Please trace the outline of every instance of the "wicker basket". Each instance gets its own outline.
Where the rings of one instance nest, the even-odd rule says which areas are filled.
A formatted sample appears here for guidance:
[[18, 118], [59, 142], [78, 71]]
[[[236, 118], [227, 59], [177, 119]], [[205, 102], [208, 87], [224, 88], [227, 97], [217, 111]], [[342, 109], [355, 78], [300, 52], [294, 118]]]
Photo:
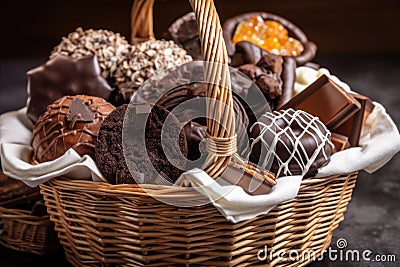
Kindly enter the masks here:
[[50, 222], [50, 215], [40, 216], [31, 215], [29, 210], [11, 209], [0, 206], [0, 244], [8, 248], [19, 251], [40, 255], [48, 255], [60, 248], [56, 233], [54, 230], [54, 223]]
[[[357, 176], [357, 172], [346, 175], [338, 175], [322, 178], [308, 178], [303, 180], [297, 197], [279, 205], [266, 215], [235, 224], [228, 222], [211, 204], [194, 207], [178, 207], [166, 204], [161, 199], [200, 199], [205, 198], [191, 188], [151, 185], [112, 185], [98, 182], [70, 180], [61, 178], [52, 180], [40, 186], [49, 213], [69, 261], [76, 266], [216, 266], [299, 266], [307, 264], [321, 254], [330, 244], [333, 231], [343, 219], [343, 215], [350, 200]], [[206, 95], [227, 104], [217, 110], [211, 105], [207, 105], [207, 117], [219, 118], [224, 115], [224, 125], [213, 124], [213, 120], [208, 121], [208, 130], [210, 137], [217, 145], [216, 150], [210, 152], [204, 168], [210, 176], [218, 176], [224, 169], [235, 150], [230, 149], [235, 135], [229, 74], [225, 68], [207, 69], [206, 76], [222, 80], [223, 86], [211, 85]], [[189, 0], [196, 15], [205, 61], [227, 64], [228, 60], [219, 20], [212, 0]], [[132, 42], [152, 38], [152, 7], [155, 0], [136, 0], [132, 9]], [[288, 254], [284, 255], [280, 253], [282, 249], [286, 251], [297, 251], [300, 255], [304, 251], [313, 252], [315, 257], [303, 257], [293, 261]], [[264, 260], [263, 255], [266, 248], [268, 257]], [[150, 196], [157, 196], [157, 200]]]

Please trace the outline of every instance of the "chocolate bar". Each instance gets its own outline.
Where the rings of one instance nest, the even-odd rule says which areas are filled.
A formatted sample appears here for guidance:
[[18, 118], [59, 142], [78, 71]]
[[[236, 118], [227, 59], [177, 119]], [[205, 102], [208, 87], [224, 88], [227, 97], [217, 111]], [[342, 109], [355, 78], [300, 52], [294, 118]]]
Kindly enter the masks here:
[[275, 178], [273, 174], [267, 171], [259, 169], [258, 167], [253, 164], [249, 163], [246, 164], [242, 162], [240, 163], [234, 160], [232, 160], [228, 165], [221, 177], [225, 180], [229, 182], [229, 184], [236, 185], [242, 187], [245, 192], [250, 195], [259, 195], [268, 194], [273, 186], [276, 185]]
[[333, 144], [335, 148], [335, 152], [338, 152], [346, 149], [350, 147], [351, 146], [349, 142], [348, 137], [340, 134], [334, 133], [332, 131], [331, 136], [331, 141]]
[[350, 145], [354, 147], [359, 145], [359, 141], [361, 133], [362, 127], [366, 118], [373, 110], [374, 106], [371, 100], [367, 97], [357, 94], [351, 94], [361, 105], [360, 110], [355, 113], [348, 119], [343, 123], [337, 127], [333, 128], [332, 127], [332, 131], [348, 137], [348, 142], [349, 140]]
[[347, 120], [358, 111], [361, 109], [361, 105], [353, 96], [349, 94], [331, 80], [325, 75], [322, 76], [300, 93], [293, 98], [287, 103], [280, 108], [280, 110], [291, 108], [298, 110], [303, 110], [312, 115], [319, 117], [322, 122], [330, 129], [335, 129]]

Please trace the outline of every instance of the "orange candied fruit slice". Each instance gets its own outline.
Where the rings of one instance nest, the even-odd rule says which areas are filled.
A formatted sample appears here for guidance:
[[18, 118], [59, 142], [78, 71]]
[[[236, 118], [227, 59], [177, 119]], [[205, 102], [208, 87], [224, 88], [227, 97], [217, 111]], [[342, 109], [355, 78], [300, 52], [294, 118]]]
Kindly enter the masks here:
[[232, 40], [234, 44], [241, 41], [248, 41], [263, 48], [264, 49], [273, 53], [284, 56], [298, 56], [303, 52], [304, 48], [301, 42], [293, 38], [289, 37], [287, 29], [277, 21], [269, 20], [264, 21], [262, 17], [257, 15], [254, 15], [248, 19], [240, 22], [236, 29], [235, 33]]

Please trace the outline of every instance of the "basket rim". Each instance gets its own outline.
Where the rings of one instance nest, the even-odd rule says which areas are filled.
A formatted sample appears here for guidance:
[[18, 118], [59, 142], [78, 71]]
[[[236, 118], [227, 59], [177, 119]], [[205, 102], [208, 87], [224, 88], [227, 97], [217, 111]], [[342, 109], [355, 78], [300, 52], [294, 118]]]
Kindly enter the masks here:
[[[49, 180], [46, 184], [40, 185], [41, 189], [53, 187], [57, 189], [79, 191], [84, 191], [90, 193], [101, 193], [121, 195], [122, 194], [128, 197], [131, 196], [147, 196], [151, 195], [165, 197], [202, 197], [206, 197], [192, 187], [187, 187], [172, 185], [173, 186], [165, 185], [143, 184], [121, 184], [115, 185], [104, 182], [98, 182], [86, 180], [75, 180], [64, 177], [59, 177]], [[302, 188], [321, 183], [328, 183], [333, 180], [337, 179], [342, 176], [356, 175], [359, 172], [357, 171], [346, 174], [337, 174], [320, 178], [312, 177], [304, 178], [301, 183]]]
[[40, 224], [50, 219], [50, 215], [47, 214], [42, 216], [33, 215], [32, 216], [31, 211], [27, 210], [12, 208], [7, 208], [0, 206], [0, 218], [3, 219], [10, 219], [14, 220], [27, 221], [29, 224], [36, 223]]

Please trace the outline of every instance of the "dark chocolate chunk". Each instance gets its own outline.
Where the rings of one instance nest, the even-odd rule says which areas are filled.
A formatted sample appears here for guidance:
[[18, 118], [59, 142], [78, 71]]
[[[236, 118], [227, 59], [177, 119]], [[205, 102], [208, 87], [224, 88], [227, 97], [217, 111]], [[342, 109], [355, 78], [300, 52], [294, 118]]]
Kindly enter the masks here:
[[238, 67], [245, 64], [255, 64], [260, 61], [261, 57], [266, 54], [270, 54], [269, 52], [265, 50], [258, 46], [246, 41], [240, 41], [242, 42], [238, 42], [235, 46], [235, 51], [237, 52], [230, 56], [230, 65], [233, 67]]
[[189, 121], [189, 122], [185, 124], [184, 129], [186, 135], [189, 153], [188, 154], [188, 159], [193, 161], [196, 160], [200, 159], [202, 152], [200, 147], [199, 146], [201, 142], [201, 141], [205, 140], [206, 136], [206, 126], [200, 124], [193, 121]]
[[322, 76], [300, 93], [293, 98], [287, 103], [279, 108], [282, 110], [290, 108], [298, 110], [303, 110], [317, 117], [330, 129], [334, 129], [343, 123], [359, 110], [361, 107], [360, 103], [353, 97], [336, 84], [325, 75]]
[[246, 64], [239, 67], [238, 69], [251, 79], [258, 87], [269, 103], [271, 108], [273, 110], [282, 94], [282, 85], [283, 83], [281, 79], [282, 67], [283, 62], [282, 57], [278, 56], [269, 53], [262, 56], [260, 60], [255, 64]]
[[167, 39], [169, 37], [175, 42], [183, 47], [194, 60], [202, 60], [201, 45], [199, 37], [199, 33], [194, 12], [190, 12], [175, 21], [168, 29], [168, 35], [166, 35]]
[[335, 153], [346, 149], [350, 147], [351, 146], [347, 137], [343, 135], [331, 132], [331, 140], [334, 146], [334, 150], [333, 153]]
[[350, 145], [354, 147], [359, 145], [359, 141], [361, 133], [362, 128], [365, 120], [368, 114], [372, 112], [374, 106], [371, 100], [367, 97], [357, 94], [350, 94], [361, 104], [361, 108], [348, 119], [338, 126], [331, 130], [342, 135], [347, 136], [349, 141]]
[[271, 53], [272, 54], [267, 54], [263, 55], [259, 61], [257, 62], [257, 66], [258, 66], [264, 69], [264, 70], [268, 70], [275, 74], [279, 76], [281, 75], [282, 71], [283, 60], [282, 57]]
[[82, 94], [100, 97], [107, 100], [111, 93], [112, 89], [101, 75], [99, 65], [95, 56], [86, 57], [78, 59], [73, 59], [67, 56], [58, 55], [41, 66], [27, 72], [28, 79], [27, 92], [28, 90], [27, 111], [28, 117], [35, 123], [40, 115], [46, 111], [47, 106], [63, 96], [70, 95], [77, 95]]
[[78, 98], [74, 98], [67, 112], [66, 119], [66, 121], [70, 122], [74, 121], [77, 122], [93, 122], [95, 118], [95, 114], [83, 100]]

